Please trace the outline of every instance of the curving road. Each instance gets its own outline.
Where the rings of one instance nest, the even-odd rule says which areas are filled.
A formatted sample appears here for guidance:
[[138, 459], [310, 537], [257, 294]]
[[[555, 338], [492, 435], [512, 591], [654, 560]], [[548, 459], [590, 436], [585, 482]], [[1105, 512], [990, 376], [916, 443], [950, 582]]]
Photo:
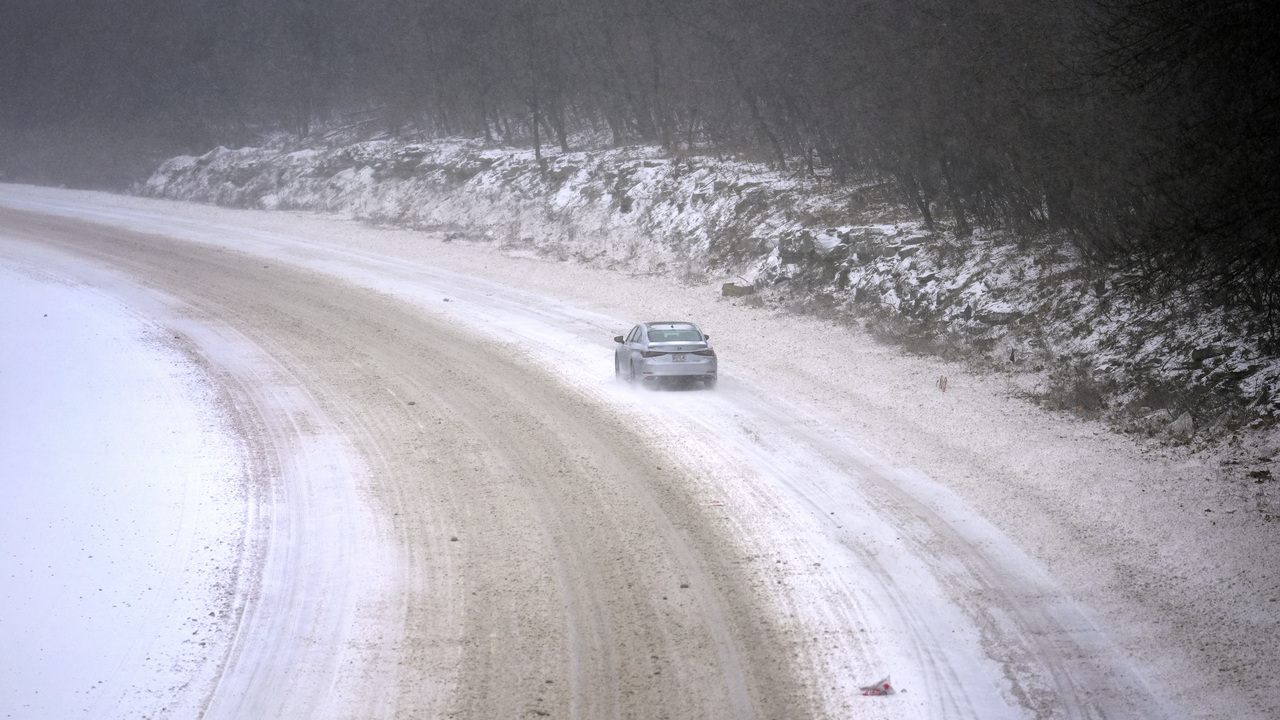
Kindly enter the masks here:
[[[267, 511], [250, 532], [263, 534], [261, 553], [246, 558], [260, 585], [252, 589], [208, 709], [208, 717], [452, 716], [461, 717], [779, 717], [804, 713], [809, 700], [780, 640], [760, 631], [769, 615], [736, 566], [736, 552], [689, 507], [681, 487], [685, 477], [605, 409], [591, 406], [502, 347], [477, 339], [389, 297], [240, 253], [56, 218], [6, 211], [0, 216], [6, 235], [119, 271], [166, 299], [174, 313], [238, 336], [254, 350], [203, 356], [222, 375], [239, 429], [255, 459], [251, 483], [263, 489]], [[342, 459], [312, 437], [345, 437], [367, 467], [367, 479], [343, 483], [342, 473], [305, 471]], [[370, 598], [351, 582], [370, 570], [386, 571], [379, 597]], [[359, 520], [362, 502], [378, 519]]]
[[[211, 681], [194, 689], [205, 717], [708, 718], [894, 717], [933, 718], [1167, 717], [1168, 713], [1102, 634], [1012, 542], [946, 490], [921, 475], [891, 468], [822, 419], [730, 376], [716, 393], [632, 393], [608, 383], [608, 339], [625, 323], [419, 263], [292, 238], [101, 207], [70, 210], [51, 200], [0, 209], [0, 256], [118, 295], [174, 332], [185, 351], [215, 381], [245, 456], [243, 549], [223, 639], [208, 659]], [[861, 699], [857, 686], [890, 671], [905, 694]]]

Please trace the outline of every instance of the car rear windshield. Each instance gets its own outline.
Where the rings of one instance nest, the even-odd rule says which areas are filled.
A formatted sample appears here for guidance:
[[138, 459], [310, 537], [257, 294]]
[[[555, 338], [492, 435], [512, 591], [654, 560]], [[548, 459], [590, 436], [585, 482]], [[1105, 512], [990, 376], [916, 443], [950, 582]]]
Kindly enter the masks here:
[[660, 329], [652, 328], [648, 330], [648, 338], [651, 343], [664, 342], [701, 342], [703, 338], [697, 330], [690, 328]]

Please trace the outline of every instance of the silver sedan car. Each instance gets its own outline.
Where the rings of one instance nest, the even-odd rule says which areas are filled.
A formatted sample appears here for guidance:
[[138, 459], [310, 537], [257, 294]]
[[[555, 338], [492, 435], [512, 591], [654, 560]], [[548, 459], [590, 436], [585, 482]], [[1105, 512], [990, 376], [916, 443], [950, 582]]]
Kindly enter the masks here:
[[626, 336], [615, 336], [615, 373], [619, 380], [653, 387], [662, 382], [697, 382], [708, 388], [714, 387], [717, 380], [717, 357], [705, 334], [693, 323], [680, 321], [660, 321], [637, 324]]

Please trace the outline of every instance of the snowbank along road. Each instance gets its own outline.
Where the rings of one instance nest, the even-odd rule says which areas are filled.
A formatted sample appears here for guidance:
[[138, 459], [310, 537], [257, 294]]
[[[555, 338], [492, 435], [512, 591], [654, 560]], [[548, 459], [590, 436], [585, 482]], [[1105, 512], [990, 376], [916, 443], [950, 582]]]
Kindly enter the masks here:
[[[1201, 471], [1188, 457], [1147, 457], [1083, 424], [1042, 416], [951, 367], [948, 394], [932, 387], [938, 367], [873, 346], [852, 330], [728, 304], [703, 289], [629, 278], [311, 216], [271, 215], [13, 186], [0, 188], [0, 263], [110, 294], [174, 335], [174, 344], [217, 390], [216, 407], [241, 454], [235, 581], [222, 585], [226, 621], [209, 638], [199, 671], [171, 696], [120, 691], [107, 714], [187, 708], [209, 717], [1065, 718], [1266, 717], [1276, 712], [1274, 560], [1256, 551], [1269, 528], [1236, 518], [1206, 533], [1179, 488], [1157, 497], [1152, 479]], [[685, 316], [703, 325], [721, 352], [723, 379], [715, 392], [635, 392], [613, 383], [611, 338], [636, 320]], [[897, 694], [864, 698], [859, 688], [889, 674]], [[1209, 648], [1197, 620], [1232, 623]]]

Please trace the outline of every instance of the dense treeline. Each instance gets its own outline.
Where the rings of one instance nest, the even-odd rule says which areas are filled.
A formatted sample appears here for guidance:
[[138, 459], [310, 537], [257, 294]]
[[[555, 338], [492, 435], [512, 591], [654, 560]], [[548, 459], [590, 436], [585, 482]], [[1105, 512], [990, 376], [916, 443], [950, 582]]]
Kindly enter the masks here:
[[1231, 303], [1246, 303], [1270, 314], [1280, 307], [1280, 156], [1280, 42], [1276, 4], [1265, 0], [525, 0], [8, 0], [0, 14], [0, 124], [10, 176], [23, 149], [54, 127], [160, 151], [198, 151], [216, 143], [253, 142], [253, 134], [282, 129], [304, 136], [337, 123], [366, 122], [369, 130], [419, 129], [570, 149], [582, 130], [615, 143], [659, 143], [674, 152], [747, 152], [782, 167], [839, 182], [871, 177], [889, 180], [926, 222], [963, 234], [990, 225], [1069, 239], [1100, 261], [1131, 261], [1154, 286], [1197, 284]]

